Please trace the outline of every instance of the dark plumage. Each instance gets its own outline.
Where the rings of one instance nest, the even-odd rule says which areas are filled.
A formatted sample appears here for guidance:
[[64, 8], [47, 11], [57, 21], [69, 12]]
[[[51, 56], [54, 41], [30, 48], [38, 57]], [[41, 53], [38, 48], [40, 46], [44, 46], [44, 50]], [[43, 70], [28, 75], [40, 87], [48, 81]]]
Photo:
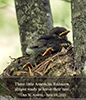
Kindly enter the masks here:
[[51, 34], [55, 34], [59, 36], [59, 34], [67, 30], [66, 28], [62, 27], [56, 27], [52, 29], [51, 29], [49, 33]]
[[[68, 31], [64, 28], [61, 28], [57, 27], [55, 28], [50, 31], [50, 35], [47, 35], [40, 37], [34, 45], [35, 46], [30, 47], [26, 49], [27, 54], [29, 55], [32, 62], [32, 65], [36, 65], [43, 61], [44, 60], [48, 57], [55, 54], [56, 53], [61, 51], [61, 50], [63, 46], [65, 48], [70, 47], [68, 46], [72, 44], [67, 40], [66, 36], [62, 37], [64, 36], [60, 37], [59, 34], [65, 31]], [[46, 50], [48, 51], [47, 54], [45, 54], [44, 53]], [[45, 56], [42, 55], [44, 54]]]

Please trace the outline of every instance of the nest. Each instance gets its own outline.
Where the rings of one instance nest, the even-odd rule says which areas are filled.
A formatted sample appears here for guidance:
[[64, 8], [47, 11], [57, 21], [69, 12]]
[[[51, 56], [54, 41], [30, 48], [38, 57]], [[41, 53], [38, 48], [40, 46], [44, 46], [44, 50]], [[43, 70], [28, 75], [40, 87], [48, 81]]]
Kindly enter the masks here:
[[[52, 80], [48, 80], [46, 77], [47, 75], [47, 77], [50, 76], [59, 76], [57, 77], [64, 76], [79, 76], [80, 72], [74, 65], [73, 51], [73, 47], [69, 46], [71, 47], [66, 48], [68, 49], [62, 48], [62, 50], [61, 51], [50, 57], [49, 57], [39, 64], [37, 66], [33, 67], [31, 66], [30, 62], [27, 61], [29, 61], [29, 57], [27, 56], [23, 56], [16, 59], [13, 59], [13, 60], [9, 66], [4, 70], [2, 75], [3, 77], [3, 79], [5, 83], [9, 90], [10, 92], [11, 90], [11, 95], [13, 92], [13, 96], [14, 94], [17, 98], [18, 97], [20, 96], [15, 92], [14, 91], [15, 87], [14, 85], [15, 81], [20, 81], [20, 83], [22, 79], [22, 82], [30, 82], [36, 80], [34, 81], [40, 80], [36, 78], [36, 76], [39, 77], [37, 76], [43, 77], [45, 76], [45, 79], [42, 79], [43, 82], [52, 81], [57, 81], [60, 79], [58, 78]], [[11, 69], [19, 64], [19, 63], [23, 65], [21, 66], [25, 68], [24, 70], [15, 70], [15, 71], [11, 76], [10, 71]], [[33, 77], [32, 79], [28, 78], [29, 79], [25, 78], [26, 76], [31, 77], [29, 76]], [[71, 80], [70, 82], [71, 79], [67, 79], [66, 77], [66, 81], [69, 81], [70, 84]], [[72, 95], [73, 96], [74, 96], [74, 92]], [[15, 77], [15, 78], [16, 79], [12, 78], [13, 77]], [[43, 90], [43, 94], [45, 93]], [[26, 63], [22, 63], [23, 62], [25, 62], [26, 62]], [[73, 88], [75, 87], [73, 86], [72, 86]], [[18, 76], [16, 77], [14, 76]], [[69, 94], [71, 95], [71, 93]], [[20, 65], [19, 66], [21, 67]]]
[[[74, 65], [73, 52], [73, 48], [71, 47], [66, 48], [68, 49], [62, 48], [61, 52], [59, 52], [52, 56], [46, 59], [42, 62], [36, 66], [34, 68], [31, 64], [30, 66], [29, 57], [27, 56], [23, 56], [16, 59], [17, 58], [14, 58], [10, 65], [4, 70], [2, 75], [5, 76], [71, 76], [78, 75], [78, 73], [77, 69]], [[17, 66], [21, 69], [15, 70], [13, 71], [15, 71], [14, 74], [11, 75], [10, 72], [10, 70], [13, 70], [11, 69], [15, 67]], [[27, 62], [23, 64], [22, 62]], [[25, 67], [23, 70], [22, 67]], [[25, 69], [26, 67], [26, 71]]]

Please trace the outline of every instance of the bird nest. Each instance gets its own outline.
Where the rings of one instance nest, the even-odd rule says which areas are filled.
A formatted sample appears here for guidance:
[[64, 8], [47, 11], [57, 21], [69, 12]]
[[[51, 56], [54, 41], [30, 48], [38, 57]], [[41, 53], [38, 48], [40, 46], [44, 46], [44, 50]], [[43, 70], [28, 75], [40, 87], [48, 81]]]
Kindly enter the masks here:
[[[78, 69], [74, 66], [73, 50], [73, 48], [71, 47], [66, 48], [68, 49], [62, 48], [62, 50], [61, 51], [50, 57], [46, 59], [42, 62], [34, 67], [29, 63], [31, 62], [28, 62], [29, 61], [29, 57], [27, 56], [23, 56], [16, 59], [13, 59], [13, 60], [9, 66], [4, 70], [2, 75], [3, 77], [4, 82], [9, 90], [12, 96], [12, 94], [13, 94], [18, 97], [20, 96], [15, 92], [14, 93], [15, 85], [14, 87], [15, 81], [21, 81], [22, 79], [22, 82], [30, 82], [32, 81], [37, 77], [35, 76], [39, 77], [39, 76], [41, 77], [48, 76], [46, 77], [51, 76], [60, 76], [58, 77], [63, 76], [78, 76], [80, 74]], [[15, 68], [13, 67], [18, 66], [17, 64], [21, 64], [22, 65], [22, 67], [19, 65], [21, 67], [20, 71], [19, 69], [14, 71], [12, 75], [12, 68]], [[29, 77], [33, 77], [33, 79], [27, 78], [29, 79], [25, 78], [26, 76]], [[22, 64], [20, 63], [25, 62], [26, 60], [27, 62], [28, 63], [24, 63]], [[47, 80], [47, 77], [44, 81], [44, 79], [42, 80], [43, 82]], [[56, 81], [59, 79], [54, 79], [54, 81]], [[11, 77], [15, 77], [15, 79], [13, 78]], [[24, 69], [21, 68], [24, 67]], [[70, 79], [65, 79], [68, 80]]]
[[[77, 69], [74, 65], [73, 52], [73, 48], [71, 47], [69, 47], [66, 49], [63, 47], [61, 51], [62, 52], [59, 52], [52, 56], [46, 59], [42, 62], [34, 67], [30, 64], [29, 59], [29, 57], [27, 56], [23, 56], [13, 60], [9, 66], [4, 70], [2, 75], [5, 76], [69, 76], [78, 75], [77, 70], [75, 69]], [[21, 69], [15, 70], [14, 71], [12, 75], [11, 74], [12, 69], [15, 69], [13, 68], [17, 66], [20, 67]], [[27, 61], [27, 63], [23, 64], [21, 64], [22, 62], [24, 62]], [[17, 65], [19, 62], [20, 64], [20, 65]], [[23, 67], [25, 68], [23, 69], [22, 69]]]

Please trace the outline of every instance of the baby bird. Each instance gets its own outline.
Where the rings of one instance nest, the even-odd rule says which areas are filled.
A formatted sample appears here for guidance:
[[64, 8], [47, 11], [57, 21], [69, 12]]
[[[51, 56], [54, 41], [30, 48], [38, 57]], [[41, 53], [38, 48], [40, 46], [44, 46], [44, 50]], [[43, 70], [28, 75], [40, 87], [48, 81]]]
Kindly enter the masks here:
[[41, 62], [43, 61], [50, 56], [55, 55], [53, 54], [57, 54], [56, 53], [61, 51], [62, 47], [66, 48], [65, 49], [71, 45], [71, 42], [67, 40], [67, 39], [66, 35], [71, 31], [66, 31], [68, 30], [62, 27], [57, 27], [53, 28], [51, 31], [50, 29], [49, 35], [45, 35], [40, 37], [34, 45], [35, 46], [30, 47], [26, 49], [26, 53], [30, 56], [30, 60], [31, 60], [33, 66], [35, 66]]

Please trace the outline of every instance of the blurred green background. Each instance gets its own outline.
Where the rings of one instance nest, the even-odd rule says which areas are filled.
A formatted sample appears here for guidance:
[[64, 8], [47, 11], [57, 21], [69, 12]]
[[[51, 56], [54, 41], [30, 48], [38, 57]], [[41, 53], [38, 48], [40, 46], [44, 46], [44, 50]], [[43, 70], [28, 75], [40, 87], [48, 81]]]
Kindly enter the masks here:
[[[22, 55], [21, 52], [20, 40], [18, 27], [17, 22], [15, 9], [14, 0], [0, 0], [0, 73], [8, 66], [11, 60], [9, 57], [10, 55], [13, 59], [14, 58], [18, 57]], [[71, 31], [72, 29], [71, 24], [71, 4], [61, 0], [50, 0], [50, 3], [51, 9], [54, 25], [55, 26], [61, 26], [65, 27]], [[71, 42], [72, 40], [72, 32], [70, 32], [68, 35], [68, 38]]]

